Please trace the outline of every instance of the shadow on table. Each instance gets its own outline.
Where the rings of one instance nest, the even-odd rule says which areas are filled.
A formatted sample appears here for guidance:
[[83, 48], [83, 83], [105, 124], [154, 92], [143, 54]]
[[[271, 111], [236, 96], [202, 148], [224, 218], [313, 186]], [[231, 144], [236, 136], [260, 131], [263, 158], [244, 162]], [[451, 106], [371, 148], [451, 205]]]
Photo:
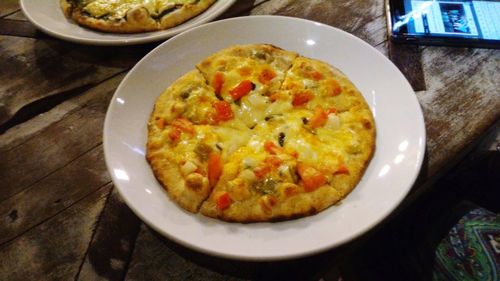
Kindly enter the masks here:
[[[469, 221], [463, 220], [463, 216], [479, 208], [490, 211], [494, 214], [500, 213], [498, 181], [500, 183], [500, 151], [490, 151], [479, 156], [470, 157], [459, 165], [436, 184], [433, 189], [414, 202], [409, 208], [405, 210], [371, 237], [363, 242], [341, 267], [343, 278], [348, 281], [353, 280], [433, 280], [435, 274], [441, 274], [449, 269], [444, 270], [441, 266], [445, 257], [445, 262], [457, 265], [455, 274], [462, 270], [462, 266], [468, 268], [468, 263], [475, 260], [473, 256], [466, 255], [460, 258], [455, 257], [455, 253], [459, 252], [457, 245], [448, 245], [450, 241], [458, 241], [455, 236], [457, 227]], [[437, 251], [442, 251], [448, 247], [448, 251], [438, 259], [436, 255]], [[469, 237], [466, 242], [468, 247], [473, 248]], [[471, 275], [477, 269], [471, 267]]]
[[140, 269], [130, 268], [129, 273], [126, 277], [135, 276], [135, 271], [139, 272], [146, 273], [149, 280], [157, 280], [153, 276], [149, 275], [150, 270], [155, 270], [154, 276], [164, 278], [176, 276], [180, 279], [193, 277], [197, 280], [238, 280], [242, 279], [261, 280], [318, 280], [326, 274], [336, 274], [330, 272], [338, 261], [337, 252], [343, 250], [339, 249], [308, 257], [283, 261], [271, 262], [252, 262], [232, 260], [206, 255], [189, 249], [167, 239], [152, 230], [148, 229], [154, 237], [153, 239], [163, 245], [157, 246], [163, 248], [163, 251], [173, 251], [167, 255], [169, 259], [163, 262], [176, 264], [174, 269], [164, 264], [159, 268], [151, 264], [145, 267], [141, 265]]

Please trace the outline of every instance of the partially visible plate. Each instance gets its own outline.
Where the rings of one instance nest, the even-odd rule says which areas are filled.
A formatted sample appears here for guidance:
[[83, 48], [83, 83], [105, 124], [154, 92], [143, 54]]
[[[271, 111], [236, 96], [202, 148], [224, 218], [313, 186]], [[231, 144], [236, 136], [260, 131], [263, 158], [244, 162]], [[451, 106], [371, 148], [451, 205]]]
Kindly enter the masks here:
[[[230, 258], [250, 260], [276, 260], [308, 255], [332, 248], [357, 237], [377, 224], [395, 209], [411, 188], [421, 167], [425, 148], [425, 128], [420, 106], [410, 85], [398, 69], [385, 57], [375, 49], [357, 37], [327, 25], [301, 19], [275, 16], [251, 16], [214, 22], [187, 31], [165, 42], [149, 53], [131, 70], [118, 87], [108, 109], [104, 127], [104, 147], [106, 163], [116, 186], [130, 208], [146, 223], [165, 236], [181, 244], [206, 253]], [[147, 137], [147, 122], [156, 98], [175, 80], [191, 69], [203, 58], [219, 50], [235, 44], [267, 43], [330, 63], [345, 73], [361, 91], [375, 115], [377, 134], [375, 154], [360, 183], [341, 203], [313, 216], [284, 222], [244, 224], [228, 223], [185, 212], [172, 201], [156, 180], [144, 156]]]
[[27, 18], [38, 28], [44, 32], [60, 39], [83, 44], [96, 45], [128, 45], [139, 44], [163, 40], [194, 27], [212, 20], [221, 14], [231, 6], [237, 0], [219, 0], [203, 13], [182, 24], [167, 30], [133, 34], [127, 34], [105, 33], [82, 27], [65, 17], [60, 7], [59, 0], [20, 0], [21, 8]]

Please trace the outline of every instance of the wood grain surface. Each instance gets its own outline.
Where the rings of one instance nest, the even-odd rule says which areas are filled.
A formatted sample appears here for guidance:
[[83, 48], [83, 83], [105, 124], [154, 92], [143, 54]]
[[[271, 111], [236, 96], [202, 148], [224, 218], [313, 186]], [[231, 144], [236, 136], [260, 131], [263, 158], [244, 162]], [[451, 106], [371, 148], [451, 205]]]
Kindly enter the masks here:
[[[55, 39], [38, 31], [22, 14], [17, 0], [5, 0], [0, 2], [0, 221], [0, 280], [311, 280], [338, 280], [337, 265], [348, 260], [349, 252], [358, 245], [354, 241], [337, 249], [313, 256], [281, 262], [243, 262], [208, 256], [183, 247], [163, 237], [142, 223], [125, 204], [113, 186], [105, 165], [102, 144], [102, 128], [109, 100], [129, 69], [159, 43], [122, 47], [101, 47], [83, 46]], [[252, 15], [280, 15], [315, 20], [349, 32], [359, 37], [393, 60], [413, 86], [424, 113], [427, 132], [427, 151], [417, 190], [446, 170], [500, 118], [500, 50], [467, 48], [394, 46], [387, 41], [384, 0], [316, 0], [304, 1], [282, 0], [260, 0], [256, 1], [239, 1], [218, 18]]]
[[5, 17], [19, 11], [19, 5], [18, 0], [2, 0], [1, 4], [0, 5], [0, 18], [3, 17]]

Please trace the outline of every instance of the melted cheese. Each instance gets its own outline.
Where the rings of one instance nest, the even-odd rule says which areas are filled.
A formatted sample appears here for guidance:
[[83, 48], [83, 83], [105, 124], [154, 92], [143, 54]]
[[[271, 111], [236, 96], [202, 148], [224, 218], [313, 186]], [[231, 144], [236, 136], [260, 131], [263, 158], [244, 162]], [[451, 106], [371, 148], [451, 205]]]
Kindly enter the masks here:
[[90, 2], [83, 8], [85, 12], [89, 13], [94, 17], [99, 18], [105, 16], [107, 16], [112, 19], [119, 19], [124, 17], [129, 10], [140, 6], [146, 8], [151, 16], [156, 16], [160, 14], [165, 10], [170, 9], [174, 7], [178, 4], [190, 4], [196, 2], [195, 0], [96, 0]]
[[[175, 149], [181, 160], [195, 158], [193, 151], [200, 142], [207, 143], [213, 147], [217, 146], [223, 150], [221, 154], [224, 162], [234, 163], [237, 170], [254, 169], [270, 154], [264, 148], [264, 144], [269, 141], [279, 145], [279, 135], [284, 135], [283, 144], [283, 150], [297, 152], [298, 156], [296, 161], [315, 166], [320, 166], [322, 171], [327, 171], [331, 176], [342, 163], [349, 162], [351, 157], [361, 150], [360, 136], [351, 129], [352, 125], [359, 123], [359, 112], [344, 111], [338, 114], [330, 114], [324, 126], [317, 128], [309, 127], [304, 120], [310, 120], [313, 116], [313, 110], [309, 109], [310, 105], [298, 107], [292, 106], [292, 98], [281, 99], [271, 102], [268, 97], [262, 95], [257, 92], [253, 92], [242, 98], [238, 104], [231, 102], [231, 108], [234, 114], [234, 118], [228, 121], [222, 122], [215, 126], [198, 126], [195, 138], [187, 139], [180, 142]], [[216, 100], [214, 96], [206, 103], [200, 102], [199, 98], [207, 95], [211, 91], [203, 85], [197, 85], [186, 100], [189, 104], [185, 113], [191, 120], [206, 119], [207, 113], [211, 110], [211, 104]], [[330, 96], [315, 92], [314, 105], [327, 107], [332, 104]], [[287, 169], [288, 165], [280, 166], [280, 170]], [[190, 110], [195, 112], [190, 114]]]
[[[220, 154], [223, 165], [221, 174], [209, 198], [204, 202], [205, 214], [216, 217], [225, 213], [230, 218], [243, 210], [253, 221], [263, 212], [270, 215], [277, 210], [283, 214], [307, 213], [311, 204], [320, 210], [338, 201], [349, 192], [357, 182], [373, 150], [374, 125], [371, 113], [361, 97], [346, 78], [333, 68], [319, 62], [289, 55], [284, 57], [270, 55], [269, 47], [243, 48], [236, 46], [210, 57], [197, 65], [197, 69], [179, 79], [158, 100], [161, 109], [155, 109], [155, 114], [167, 120], [152, 128], [161, 132], [159, 140], [154, 140], [147, 144], [156, 149], [162, 141], [167, 144], [162, 149], [163, 154], [174, 159], [185, 178], [203, 177], [208, 182], [208, 162], [214, 165], [207, 154], [214, 152]], [[230, 199], [232, 205], [222, 210], [217, 204], [219, 195], [225, 193]], [[231, 93], [232, 89], [249, 79], [255, 86], [250, 91], [247, 82]], [[266, 70], [271, 66], [276, 76]], [[183, 131], [180, 137], [175, 132]]]

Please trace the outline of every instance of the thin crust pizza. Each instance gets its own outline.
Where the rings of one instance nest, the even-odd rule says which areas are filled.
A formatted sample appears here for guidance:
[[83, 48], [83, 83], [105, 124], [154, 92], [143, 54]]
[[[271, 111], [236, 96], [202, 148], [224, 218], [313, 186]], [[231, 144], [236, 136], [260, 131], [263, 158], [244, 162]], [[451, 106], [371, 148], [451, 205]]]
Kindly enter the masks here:
[[340, 201], [357, 185], [372, 157], [375, 147], [375, 123], [371, 112], [362, 95], [343, 73], [328, 64], [265, 44], [235, 46], [222, 50], [200, 62], [195, 69], [175, 81], [157, 100], [148, 124], [147, 158], [156, 177], [173, 200], [188, 211], [227, 221], [242, 222], [257, 222], [285, 220], [314, 214]]
[[72, 19], [80, 25], [101, 31], [116, 33], [137, 33], [167, 29], [178, 25], [198, 15], [210, 7], [217, 0], [60, 0], [61, 7], [66, 17]]

